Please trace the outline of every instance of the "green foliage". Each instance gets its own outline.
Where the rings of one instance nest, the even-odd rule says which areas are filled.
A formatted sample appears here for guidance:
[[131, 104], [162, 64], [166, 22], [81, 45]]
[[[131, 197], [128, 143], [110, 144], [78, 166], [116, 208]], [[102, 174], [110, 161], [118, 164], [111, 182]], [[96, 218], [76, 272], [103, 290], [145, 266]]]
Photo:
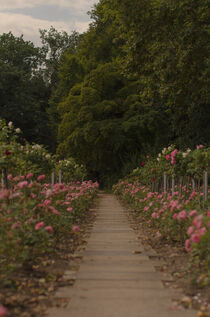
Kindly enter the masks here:
[[41, 66], [43, 62], [44, 56], [43, 51], [39, 48], [34, 47], [33, 43], [23, 40], [23, 37], [14, 37], [11, 32], [7, 34], [0, 35], [0, 108], [1, 118], [4, 118], [7, 122], [11, 121], [23, 131], [23, 137], [30, 141], [49, 144], [50, 138], [50, 132], [47, 128], [47, 117], [45, 109], [47, 105], [47, 101], [49, 96], [49, 92], [42, 78]]

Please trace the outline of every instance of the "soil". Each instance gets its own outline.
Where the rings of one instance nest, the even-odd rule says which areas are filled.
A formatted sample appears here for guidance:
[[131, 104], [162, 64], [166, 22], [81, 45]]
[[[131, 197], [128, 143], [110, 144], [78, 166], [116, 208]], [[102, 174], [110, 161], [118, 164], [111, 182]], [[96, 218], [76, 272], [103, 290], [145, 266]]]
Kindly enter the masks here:
[[161, 236], [157, 235], [157, 229], [152, 227], [152, 225], [146, 221], [143, 217], [134, 211], [130, 211], [128, 215], [131, 221], [136, 224], [131, 226], [137, 231], [138, 237], [146, 250], [154, 249], [158, 256], [152, 256], [151, 259], [157, 258], [165, 263], [161, 266], [155, 267], [157, 271], [168, 272], [172, 275], [174, 281], [164, 283], [164, 286], [168, 288], [174, 288], [180, 291], [180, 299], [174, 303], [174, 308], [179, 307], [192, 307], [198, 311], [198, 317], [210, 317], [210, 285], [202, 285], [203, 280], [207, 275], [201, 273], [206, 270], [200, 264], [192, 263], [192, 261], [189, 254], [184, 250], [183, 245], [175, 241], [168, 240], [161, 238]]

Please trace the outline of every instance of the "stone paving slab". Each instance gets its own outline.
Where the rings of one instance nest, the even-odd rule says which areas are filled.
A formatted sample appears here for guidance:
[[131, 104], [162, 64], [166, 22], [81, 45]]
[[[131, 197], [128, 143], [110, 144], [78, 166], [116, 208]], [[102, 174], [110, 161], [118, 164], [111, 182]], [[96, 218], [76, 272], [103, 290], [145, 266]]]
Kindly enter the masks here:
[[172, 309], [173, 300], [176, 299], [177, 291], [173, 291], [164, 287], [162, 281], [171, 281], [172, 277], [170, 275], [156, 271], [155, 266], [161, 266], [164, 262], [159, 260], [158, 256], [154, 250], [145, 250], [138, 239], [135, 231], [131, 228], [127, 218], [125, 210], [113, 195], [100, 195], [99, 207], [96, 211], [98, 215], [97, 219], [94, 224], [91, 234], [87, 241], [86, 249], [81, 248], [79, 255], [81, 258], [80, 270], [78, 272], [72, 271], [66, 271], [64, 278], [76, 279], [73, 287], [66, 287], [60, 288], [56, 294], [56, 298], [64, 298], [68, 299], [68, 305], [64, 308], [53, 308], [49, 310], [48, 317], [160, 317], [197, 317], [196, 311], [181, 311]]
[[160, 303], [160, 299], [155, 297], [139, 300], [135, 298], [126, 300], [124, 299], [100, 299], [90, 298], [86, 299], [81, 297], [79, 298], [73, 298], [70, 302], [66, 309], [61, 310], [55, 309], [51, 310], [51, 315], [55, 317], [59, 316], [66, 317], [89, 317], [87, 316], [96, 317], [160, 317], [195, 317], [198, 315], [193, 311], [189, 310], [185, 311], [173, 310], [170, 309], [170, 299], [164, 298]]
[[122, 273], [133, 272], [139, 273], [150, 272], [156, 272], [156, 271], [154, 267], [151, 263], [145, 263], [141, 265], [130, 265], [130, 262], [129, 265], [115, 264], [111, 263], [110, 265], [107, 265], [107, 263], [101, 264], [103, 265], [93, 264], [93, 265], [85, 263], [87, 264], [84, 265], [80, 268], [80, 272], [104, 272], [108, 273], [110, 272], [114, 273], [118, 272]]
[[150, 281], [160, 281], [158, 280], [165, 281], [171, 281], [173, 280], [171, 276], [169, 275], [163, 274], [159, 272], [149, 271], [151, 272], [100, 272], [96, 271], [92, 272], [86, 271], [81, 270], [77, 277], [77, 280], [122, 280], [120, 281], [126, 280], [133, 281], [131, 280], [137, 281], [141, 281], [145, 280]]

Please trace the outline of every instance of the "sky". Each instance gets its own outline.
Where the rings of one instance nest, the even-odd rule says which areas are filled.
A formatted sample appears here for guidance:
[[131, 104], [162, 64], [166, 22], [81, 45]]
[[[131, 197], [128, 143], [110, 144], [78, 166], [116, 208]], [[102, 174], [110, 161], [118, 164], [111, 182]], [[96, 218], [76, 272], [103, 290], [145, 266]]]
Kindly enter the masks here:
[[66, 31], [69, 35], [74, 29], [80, 33], [86, 31], [90, 22], [90, 18], [86, 12], [92, 9], [94, 4], [99, 2], [99, 0], [0, 0], [0, 34], [11, 32], [16, 36], [20, 36], [23, 34], [25, 40], [30, 40], [36, 45], [40, 45], [39, 29], [44, 29], [49, 30], [52, 25], [57, 31]]

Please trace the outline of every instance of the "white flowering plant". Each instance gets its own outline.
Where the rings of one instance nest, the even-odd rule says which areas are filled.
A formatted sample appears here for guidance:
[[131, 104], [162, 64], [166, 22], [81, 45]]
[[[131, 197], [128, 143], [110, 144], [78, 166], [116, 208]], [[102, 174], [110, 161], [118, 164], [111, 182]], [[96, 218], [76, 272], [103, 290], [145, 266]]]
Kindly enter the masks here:
[[55, 170], [57, 175], [59, 174], [59, 172], [60, 170], [62, 174], [62, 178], [64, 182], [78, 181], [82, 181], [86, 178], [87, 174], [87, 171], [85, 167], [86, 166], [80, 165], [72, 158], [67, 158], [69, 159], [60, 160], [57, 162]]

